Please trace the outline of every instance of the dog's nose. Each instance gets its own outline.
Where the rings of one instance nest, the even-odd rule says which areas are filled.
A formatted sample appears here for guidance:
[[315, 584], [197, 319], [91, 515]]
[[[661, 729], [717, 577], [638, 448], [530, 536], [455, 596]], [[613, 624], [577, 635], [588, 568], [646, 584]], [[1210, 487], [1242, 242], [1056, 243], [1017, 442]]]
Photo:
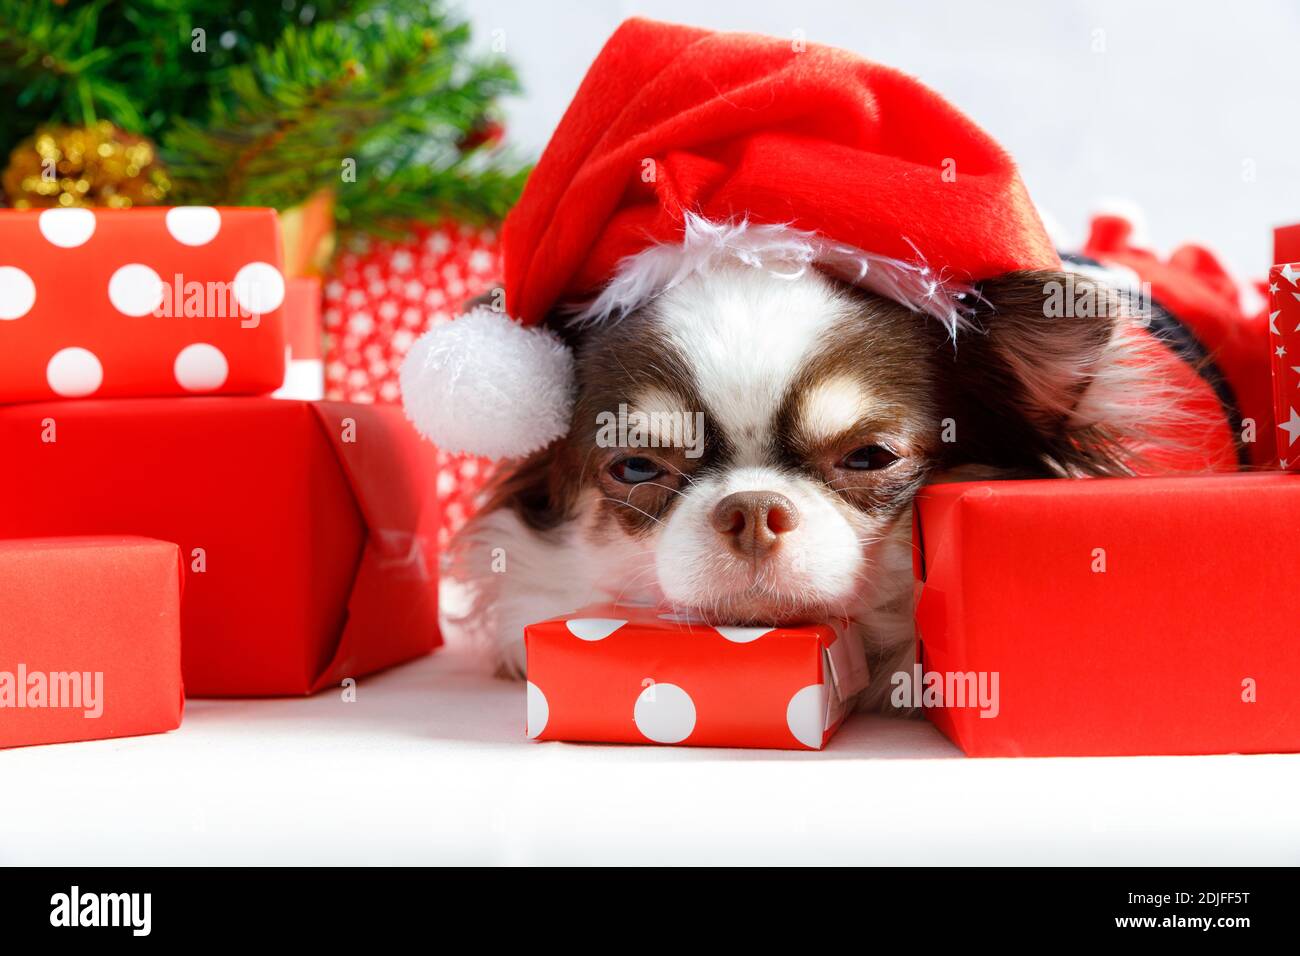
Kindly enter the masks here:
[[721, 534], [736, 553], [748, 559], [760, 559], [766, 557], [777, 545], [780, 535], [794, 529], [798, 525], [799, 515], [793, 503], [784, 495], [769, 491], [744, 491], [730, 494], [719, 501], [712, 513], [711, 522], [715, 530]]

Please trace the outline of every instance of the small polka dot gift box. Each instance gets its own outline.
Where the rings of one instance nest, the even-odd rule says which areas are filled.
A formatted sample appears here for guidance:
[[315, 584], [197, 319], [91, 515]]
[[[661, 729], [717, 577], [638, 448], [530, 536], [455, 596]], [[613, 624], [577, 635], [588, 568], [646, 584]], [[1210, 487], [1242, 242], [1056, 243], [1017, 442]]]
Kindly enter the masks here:
[[178, 208], [0, 210], [0, 402], [62, 398], [267, 393], [281, 386], [285, 376], [285, 333], [280, 309], [285, 296], [279, 224], [274, 209]]
[[869, 678], [861, 642], [848, 635], [842, 621], [799, 627], [720, 627], [661, 608], [605, 604], [525, 627], [528, 667], [526, 734], [532, 739], [728, 747], [819, 750], [826, 745]]
[[1300, 471], [1300, 261], [1274, 266], [1269, 274], [1269, 323], [1275, 417], [1279, 430], [1277, 434], [1278, 464], [1283, 470]]

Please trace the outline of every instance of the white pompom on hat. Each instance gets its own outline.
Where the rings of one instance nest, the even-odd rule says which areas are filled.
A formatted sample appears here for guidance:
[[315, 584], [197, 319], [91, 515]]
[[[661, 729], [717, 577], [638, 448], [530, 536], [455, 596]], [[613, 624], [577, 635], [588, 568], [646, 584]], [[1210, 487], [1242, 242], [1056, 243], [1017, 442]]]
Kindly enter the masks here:
[[420, 433], [445, 450], [498, 458], [528, 455], [543, 448], [568, 431], [574, 394], [574, 357], [553, 331], [540, 326], [525, 327], [500, 311], [483, 306], [430, 330], [415, 342], [404, 361], [399, 375], [405, 413]]

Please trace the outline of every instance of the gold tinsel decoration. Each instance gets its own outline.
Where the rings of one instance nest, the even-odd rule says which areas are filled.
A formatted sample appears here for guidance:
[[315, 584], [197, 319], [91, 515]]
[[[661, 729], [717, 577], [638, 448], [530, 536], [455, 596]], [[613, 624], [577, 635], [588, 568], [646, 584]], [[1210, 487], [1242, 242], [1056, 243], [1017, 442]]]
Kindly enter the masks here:
[[147, 138], [124, 132], [105, 120], [88, 127], [52, 126], [43, 127], [13, 150], [0, 181], [10, 206], [17, 209], [84, 206], [123, 208], [164, 203], [172, 185], [153, 145]]

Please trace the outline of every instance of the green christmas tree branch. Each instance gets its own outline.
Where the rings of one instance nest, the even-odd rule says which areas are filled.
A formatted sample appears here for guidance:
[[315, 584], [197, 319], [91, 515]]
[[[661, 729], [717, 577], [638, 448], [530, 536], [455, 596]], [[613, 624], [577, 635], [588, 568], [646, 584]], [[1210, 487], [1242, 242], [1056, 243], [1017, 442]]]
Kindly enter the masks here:
[[101, 119], [159, 140], [176, 189], [172, 201], [292, 206], [323, 187], [337, 191], [340, 218], [357, 228], [411, 216], [450, 215], [485, 219], [499, 215], [516, 197], [527, 168], [509, 153], [460, 148], [492, 112], [495, 99], [518, 89], [514, 72], [502, 60], [470, 54], [468, 27], [428, 0], [289, 0], [263, 3], [217, 0], [0, 0], [0, 91], [15, 108], [0, 112], [0, 147], [6, 153], [41, 124], [85, 124]]
[[[304, 29], [288, 27], [274, 47], [257, 51], [249, 63], [230, 69], [227, 94], [215, 103], [207, 127], [182, 120], [164, 141], [165, 154], [186, 201], [292, 205], [320, 189], [345, 186], [352, 175], [376, 196], [398, 196], [390, 180], [401, 171], [407, 184], [433, 183], [437, 178], [402, 172], [423, 161], [457, 164], [456, 145], [483, 116], [486, 104], [517, 87], [513, 72], [500, 60], [470, 60], [464, 51], [470, 34], [464, 25], [450, 23], [437, 11], [419, 3], [416, 17], [378, 16], [346, 30], [331, 22]], [[492, 187], [520, 172], [517, 163], [507, 176], [477, 176], [466, 167], [457, 166], [455, 179], [471, 187], [478, 178]], [[381, 211], [374, 199], [352, 208], [351, 220], [358, 225]]]
[[336, 212], [341, 228], [395, 237], [401, 235], [411, 221], [434, 222], [448, 217], [477, 223], [501, 220], [518, 197], [529, 170], [524, 164], [503, 164], [473, 170], [471, 160], [448, 166], [411, 164], [388, 176], [373, 187], [362, 184], [344, 185], [339, 190]]
[[[112, 116], [122, 127], [136, 131], [143, 123], [125, 87], [104, 75], [105, 64], [115, 56], [115, 51], [96, 45], [99, 20], [108, 0], [100, 0], [67, 12], [50, 3], [15, 0], [0, 0], [0, 92], [11, 105], [0, 126], [8, 141], [10, 127], [17, 127], [34, 116], [53, 115], [86, 125], [103, 116]], [[119, 50], [117, 55], [131, 55], [132, 48]]]

